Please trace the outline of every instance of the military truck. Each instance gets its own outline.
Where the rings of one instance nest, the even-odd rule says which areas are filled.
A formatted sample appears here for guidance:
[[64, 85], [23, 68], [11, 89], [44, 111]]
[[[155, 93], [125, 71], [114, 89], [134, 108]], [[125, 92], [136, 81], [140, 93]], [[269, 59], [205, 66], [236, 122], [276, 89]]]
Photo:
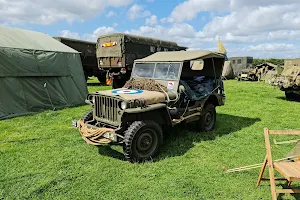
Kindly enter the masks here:
[[98, 68], [96, 54], [96, 43], [92, 42], [62, 37], [54, 37], [55, 39], [68, 46], [76, 50], [81, 53], [80, 55], [84, 73], [86, 80], [90, 77], [94, 76], [97, 77], [100, 82], [105, 83], [105, 78], [106, 72], [102, 70], [101, 72]]
[[300, 66], [293, 65], [291, 66], [285, 66], [285, 67], [280, 76], [277, 77], [275, 81], [270, 85], [273, 85], [278, 86], [280, 90], [284, 91], [287, 99], [300, 99]]
[[253, 66], [253, 57], [245, 56], [241, 56], [243, 57], [230, 57], [228, 60], [231, 62], [234, 73], [235, 76], [237, 77], [242, 71], [242, 70], [250, 68], [254, 67]]
[[173, 127], [179, 124], [191, 124], [198, 130], [205, 132], [210, 132], [214, 130], [216, 119], [216, 107], [225, 105], [225, 94], [221, 75], [225, 59], [225, 54], [217, 52], [198, 50], [200, 51], [188, 51], [158, 52], [145, 58], [136, 60], [134, 63], [131, 75], [131, 79], [126, 83], [124, 88], [95, 92], [88, 94], [86, 102], [91, 104], [91, 110], [87, 112], [81, 120], [73, 120], [73, 126], [78, 127], [81, 135], [86, 142], [94, 145], [115, 144], [122, 145], [124, 153], [126, 159], [132, 162], [137, 162], [147, 160], [153, 158], [158, 152], [160, 147], [163, 142], [163, 134], [168, 128]]
[[108, 70], [107, 79], [109, 85], [111, 83], [113, 88], [121, 88], [130, 77], [132, 70], [134, 60], [143, 58], [152, 54], [156, 52], [163, 51], [176, 51], [185, 50], [188, 48], [179, 46], [174, 42], [166, 41], [152, 38], [133, 35], [122, 33], [115, 33], [111, 34], [105, 35], [99, 37], [97, 41], [96, 52], [98, 64], [99, 69], [104, 70]]

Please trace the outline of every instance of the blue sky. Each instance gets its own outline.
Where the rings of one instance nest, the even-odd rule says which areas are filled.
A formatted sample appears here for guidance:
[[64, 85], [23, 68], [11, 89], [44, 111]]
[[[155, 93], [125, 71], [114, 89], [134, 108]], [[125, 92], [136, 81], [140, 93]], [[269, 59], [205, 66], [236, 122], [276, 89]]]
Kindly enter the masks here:
[[295, 9], [300, 7], [300, 0], [266, 0], [262, 1], [258, 0], [146, 0], [43, 0], [36, 1], [27, 0], [1, 0], [0, 5], [0, 25], [28, 29], [43, 32], [53, 36], [63, 36], [86, 40], [95, 41], [99, 35], [116, 32], [127, 32], [133, 34], [142, 35], [174, 41], [181, 45], [186, 46], [191, 50], [198, 49], [208, 49], [217, 50], [217, 40], [219, 36], [230, 56], [251, 56], [263, 58], [294, 58], [299, 57], [300, 13]]

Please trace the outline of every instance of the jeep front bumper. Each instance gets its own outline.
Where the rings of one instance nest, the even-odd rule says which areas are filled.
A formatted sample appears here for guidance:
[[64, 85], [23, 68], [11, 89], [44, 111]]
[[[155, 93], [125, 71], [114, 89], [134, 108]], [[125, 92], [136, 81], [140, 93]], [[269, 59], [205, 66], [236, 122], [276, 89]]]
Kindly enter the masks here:
[[103, 145], [118, 141], [118, 138], [116, 137], [123, 137], [117, 134], [116, 133], [114, 129], [113, 129], [102, 127], [98, 127], [86, 124], [83, 120], [78, 120], [80, 121], [73, 120], [72, 123], [73, 126], [79, 129], [80, 134], [85, 141], [89, 144], [96, 145]]

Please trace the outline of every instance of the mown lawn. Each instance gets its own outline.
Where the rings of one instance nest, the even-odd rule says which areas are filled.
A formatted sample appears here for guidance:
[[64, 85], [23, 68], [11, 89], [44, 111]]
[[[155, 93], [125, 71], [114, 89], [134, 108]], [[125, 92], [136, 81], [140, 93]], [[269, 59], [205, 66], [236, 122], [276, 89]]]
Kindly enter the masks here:
[[[259, 169], [227, 174], [222, 171], [222, 167], [232, 168], [262, 162], [265, 156], [263, 132], [264, 126], [273, 129], [300, 129], [299, 113], [300, 107], [300, 102], [285, 101], [284, 93], [264, 83], [250, 82], [238, 82], [234, 80], [225, 82], [225, 86], [227, 98], [225, 106], [217, 108], [217, 125], [215, 131], [210, 134], [199, 133], [180, 127], [165, 137], [163, 146], [160, 154], [154, 161], [141, 164], [132, 164], [123, 160], [122, 147], [97, 147], [86, 144], [80, 136], [78, 130], [71, 127], [71, 120], [80, 118], [90, 107], [84, 106], [56, 111], [46, 111], [39, 114], [0, 121], [0, 199], [154, 199], [270, 199], [270, 188], [268, 182], [263, 183], [260, 188], [255, 187]], [[293, 146], [289, 145], [280, 145], [273, 148], [275, 158], [280, 158]], [[88, 90], [93, 91], [110, 88], [101, 86], [90, 86]], [[294, 196], [285, 195], [282, 199], [298, 199]], [[287, 140], [287, 137], [279, 140]]]

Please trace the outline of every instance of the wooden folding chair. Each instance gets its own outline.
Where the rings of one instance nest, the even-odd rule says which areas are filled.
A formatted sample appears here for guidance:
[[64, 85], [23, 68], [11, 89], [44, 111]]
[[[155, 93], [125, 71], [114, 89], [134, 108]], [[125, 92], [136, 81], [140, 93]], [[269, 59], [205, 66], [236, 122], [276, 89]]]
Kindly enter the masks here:
[[[300, 135], [300, 131], [290, 130], [269, 130], [265, 127], [264, 132], [266, 152], [266, 156], [259, 175], [257, 183], [257, 187], [259, 186], [261, 181], [265, 181], [266, 180], [270, 181], [271, 190], [272, 196], [272, 200], [276, 200], [277, 198], [277, 194], [282, 193], [300, 193], [300, 189], [276, 189], [275, 179], [276, 180], [287, 180], [288, 182], [288, 187], [290, 187], [291, 183], [294, 181], [300, 181], [300, 161], [298, 156], [298, 158], [293, 160], [293, 162], [291, 161], [286, 161], [288, 160], [283, 161], [273, 162], [272, 159], [271, 148], [269, 134], [274, 135]], [[267, 165], [268, 165], [269, 171], [269, 178], [263, 178], [264, 170]], [[284, 178], [275, 178], [274, 175], [274, 170], [278, 171]]]

